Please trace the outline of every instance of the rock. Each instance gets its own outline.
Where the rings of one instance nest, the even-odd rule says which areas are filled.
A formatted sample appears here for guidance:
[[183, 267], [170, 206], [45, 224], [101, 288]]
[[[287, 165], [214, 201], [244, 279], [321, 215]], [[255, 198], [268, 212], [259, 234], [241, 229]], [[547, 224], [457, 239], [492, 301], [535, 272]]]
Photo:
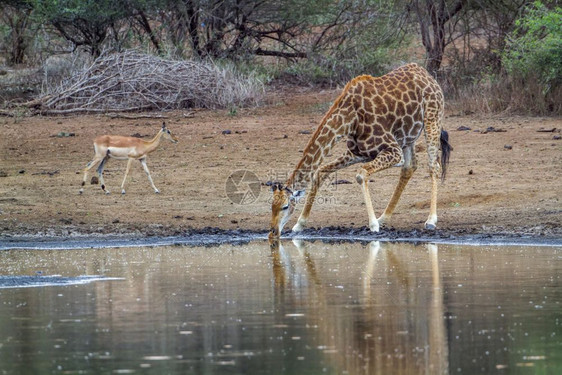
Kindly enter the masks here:
[[504, 149], [511, 150], [513, 148], [512, 145], [506, 144], [505, 146], [504, 144]]
[[491, 126], [481, 133], [483, 134], [495, 132], [505, 132], [507, 131], [503, 129], [499, 129], [492, 127], [494, 126]]
[[342, 179], [332, 182], [331, 186], [332, 185], [347, 184], [351, 184], [353, 183], [348, 180]]
[[71, 132], [66, 132], [62, 131], [55, 135], [55, 136], [60, 138], [67, 137], [74, 137], [75, 135], [75, 133]]
[[471, 130], [471, 128], [466, 126], [461, 126], [456, 129], [459, 131], [465, 131], [469, 130], [467, 131]]
[[8, 175], [6, 172], [2, 171], [0, 171], [0, 177], [7, 177]]
[[20, 174], [25, 174], [26, 171], [23, 169], [22, 169], [17, 172]]
[[553, 140], [558, 140], [562, 139], [562, 136], [560, 135], [554, 135], [553, 138]]
[[306, 134], [304, 135], [312, 134], [312, 131], [308, 130], [302, 130], [297, 133], [299, 134]]
[[223, 135], [227, 135], [232, 134], [232, 131], [230, 130], [226, 130], [222, 131], [222, 133]]

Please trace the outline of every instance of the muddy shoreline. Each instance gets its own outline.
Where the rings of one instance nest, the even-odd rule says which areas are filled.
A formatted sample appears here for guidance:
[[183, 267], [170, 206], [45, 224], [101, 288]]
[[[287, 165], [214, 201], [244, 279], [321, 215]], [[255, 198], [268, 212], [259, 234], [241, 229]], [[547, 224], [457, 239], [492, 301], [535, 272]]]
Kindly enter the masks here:
[[[83, 234], [73, 233], [67, 236], [23, 235], [7, 235], [0, 236], [0, 250], [27, 249], [61, 250], [68, 249], [129, 247], [172, 246], [217, 246], [223, 244], [243, 244], [252, 241], [266, 240], [268, 232], [264, 231], [237, 229], [232, 230], [213, 227], [189, 230], [181, 234], [164, 232], [148, 234]], [[515, 232], [495, 233], [472, 232], [468, 230], [441, 230], [431, 231], [412, 229], [414, 230], [382, 230], [378, 233], [372, 233], [367, 227], [357, 228], [335, 227], [311, 228], [297, 234], [287, 231], [282, 234], [281, 240], [301, 239], [314, 241], [339, 242], [337, 241], [354, 242], [387, 241], [391, 242], [438, 243], [474, 245], [507, 245], [562, 246], [562, 238], [555, 236], [537, 236]]]
[[[113, 194], [105, 195], [99, 185], [86, 185], [83, 194], [79, 195], [85, 164], [92, 159], [92, 140], [100, 134], [139, 135], [148, 140], [161, 128], [161, 120], [116, 118], [100, 115], [61, 117], [24, 117], [16, 122], [9, 119], [0, 120], [0, 244], [31, 241], [59, 242], [96, 240], [99, 244], [113, 238], [146, 242], [152, 239], [178, 238], [181, 243], [206, 243], [212, 235], [215, 242], [266, 237], [271, 217], [271, 193], [268, 181], [286, 181], [302, 156], [302, 151], [340, 90], [311, 90], [269, 93], [267, 106], [240, 110], [233, 116], [228, 111], [198, 110], [187, 119], [182, 112], [154, 113], [166, 117], [166, 123], [180, 141], [176, 145], [165, 141], [150, 158], [148, 165], [160, 194], [154, 194], [141, 166], [135, 163], [127, 177], [127, 194], [118, 194], [127, 164], [116, 160], [109, 162], [104, 173], [107, 186]], [[357, 167], [345, 168], [333, 175], [319, 191], [309, 221], [311, 228], [303, 236], [328, 238], [449, 241], [560, 241], [562, 237], [562, 185], [559, 178], [562, 165], [562, 142], [545, 129], [562, 129], [562, 117], [543, 118], [505, 115], [483, 116], [458, 114], [450, 104], [444, 123], [454, 148], [446, 180], [439, 185], [438, 207], [439, 222], [437, 233], [422, 230], [430, 208], [430, 182], [423, 140], [418, 146], [419, 167], [406, 188], [387, 227], [377, 235], [370, 234], [363, 195], [355, 180]], [[399, 180], [399, 167], [376, 173], [370, 186], [375, 214], [381, 215]], [[237, 171], [254, 174], [262, 184], [258, 193], [243, 184], [232, 191], [232, 174]], [[346, 143], [341, 141], [330, 152], [329, 161], [345, 152]], [[250, 192], [255, 200], [239, 201], [239, 197]], [[290, 229], [297, 218], [296, 213], [285, 228]], [[58, 137], [73, 132], [74, 137]]]

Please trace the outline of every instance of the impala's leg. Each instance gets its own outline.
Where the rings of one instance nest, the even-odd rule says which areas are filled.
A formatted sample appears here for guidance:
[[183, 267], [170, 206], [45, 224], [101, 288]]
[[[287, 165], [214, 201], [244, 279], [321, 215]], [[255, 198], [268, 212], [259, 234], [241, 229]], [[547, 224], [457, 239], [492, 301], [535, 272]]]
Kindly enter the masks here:
[[320, 168], [314, 175], [311, 190], [307, 197], [305, 205], [297, 222], [292, 230], [296, 232], [302, 231], [305, 226], [317, 193], [317, 190], [330, 174], [337, 170], [358, 162], [364, 160], [356, 156], [349, 151], [347, 151], [344, 155]]
[[102, 190], [106, 193], [104, 194], [110, 194], [110, 191], [106, 189], [106, 188], [103, 177], [103, 170], [106, 163], [109, 158], [109, 154], [104, 157], [99, 165], [97, 170], [99, 177], [100, 182]]
[[379, 232], [379, 223], [375, 215], [369, 190], [368, 185], [369, 176], [374, 173], [391, 167], [401, 161], [403, 153], [398, 144], [387, 147], [385, 150], [378, 154], [376, 158], [372, 161], [363, 165], [357, 176], [357, 182], [361, 185], [369, 218], [369, 226], [372, 232]]
[[129, 157], [127, 164], [124, 178], [121, 186], [122, 190], [121, 194], [125, 194], [125, 190], [124, 188], [126, 180], [127, 177], [130, 169], [130, 167], [134, 159], [130, 158]]
[[437, 218], [437, 206], [438, 184], [441, 173], [441, 166], [439, 161], [440, 139], [441, 134], [440, 117], [440, 112], [434, 109], [429, 108], [426, 114], [424, 123], [425, 127], [425, 135], [427, 146], [427, 150], [429, 161], [429, 167], [432, 184], [431, 195], [430, 211], [428, 219], [425, 224], [425, 228], [432, 230], [436, 228]]
[[403, 149], [404, 159], [404, 164], [402, 167], [400, 176], [399, 181], [391, 198], [386, 208], [381, 216], [378, 220], [380, 225], [384, 225], [390, 219], [401, 196], [405, 188], [411, 177], [417, 168], [417, 158], [415, 154], [415, 149], [414, 145]]
[[146, 158], [142, 158], [144, 159], [140, 159], [140, 161], [146, 173], [150, 183], [152, 187], [157, 194], [161, 192], [155, 187], [148, 168], [146, 162]]
[[81, 185], [81, 189], [79, 190], [79, 194], [82, 194], [84, 190], [84, 187], [86, 183], [88, 174], [88, 171], [100, 162], [104, 158], [96, 156], [96, 157], [85, 166], [83, 180]]

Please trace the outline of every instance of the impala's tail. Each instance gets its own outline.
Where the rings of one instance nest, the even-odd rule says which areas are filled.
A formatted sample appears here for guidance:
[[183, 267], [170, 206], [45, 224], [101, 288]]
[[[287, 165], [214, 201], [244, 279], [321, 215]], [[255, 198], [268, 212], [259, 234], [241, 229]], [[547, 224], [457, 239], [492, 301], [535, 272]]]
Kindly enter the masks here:
[[441, 152], [442, 153], [441, 158], [442, 180], [444, 180], [446, 175], [447, 167], [449, 160], [450, 154], [453, 149], [449, 142], [449, 136], [447, 131], [443, 130], [442, 129], [440, 138]]

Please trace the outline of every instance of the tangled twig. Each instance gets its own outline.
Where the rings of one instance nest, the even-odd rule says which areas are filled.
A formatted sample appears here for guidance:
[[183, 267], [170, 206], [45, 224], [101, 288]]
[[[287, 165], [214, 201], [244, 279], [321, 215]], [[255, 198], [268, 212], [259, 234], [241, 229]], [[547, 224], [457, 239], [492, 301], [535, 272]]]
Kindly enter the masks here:
[[211, 62], [199, 61], [179, 61], [169, 60], [133, 51], [127, 51], [122, 53], [106, 54], [101, 56], [92, 64], [54, 88], [48, 90], [47, 94], [27, 104], [43, 114], [94, 113], [181, 109], [190, 108], [220, 108], [252, 106], [258, 104], [263, 94], [263, 84], [256, 79], [238, 74], [232, 69], [221, 67]]

